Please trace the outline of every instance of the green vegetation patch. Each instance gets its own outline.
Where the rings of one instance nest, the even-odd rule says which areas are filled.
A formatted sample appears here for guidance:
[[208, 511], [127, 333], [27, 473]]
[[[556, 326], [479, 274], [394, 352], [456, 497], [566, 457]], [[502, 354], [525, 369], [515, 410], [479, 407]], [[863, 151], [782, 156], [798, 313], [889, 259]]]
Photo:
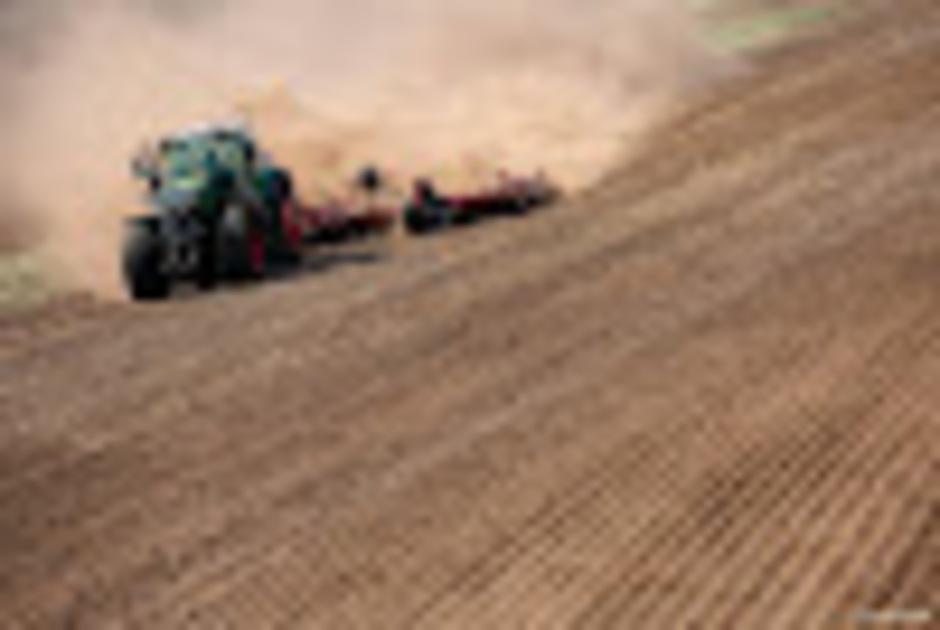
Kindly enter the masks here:
[[769, 12], [748, 18], [731, 20], [728, 24], [720, 26], [714, 31], [711, 37], [720, 47], [735, 49], [750, 48], [778, 43], [794, 36], [801, 34], [810, 28], [828, 21], [834, 17], [835, 10], [829, 7], [803, 7]]
[[44, 272], [41, 264], [35, 255], [25, 254], [12, 254], [8, 255], [0, 255], [0, 311], [9, 311], [34, 306], [43, 302], [53, 294], [56, 288]]

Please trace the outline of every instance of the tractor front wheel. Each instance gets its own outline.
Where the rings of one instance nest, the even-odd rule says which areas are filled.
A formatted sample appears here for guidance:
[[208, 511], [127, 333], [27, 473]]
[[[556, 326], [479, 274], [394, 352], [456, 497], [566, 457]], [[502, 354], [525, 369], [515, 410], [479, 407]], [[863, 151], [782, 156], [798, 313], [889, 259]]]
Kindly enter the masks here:
[[128, 226], [125, 236], [123, 252], [123, 272], [125, 283], [133, 300], [160, 300], [169, 297], [171, 285], [170, 278], [163, 267], [164, 249], [162, 239], [156, 230], [142, 222], [132, 222]]
[[198, 262], [196, 272], [196, 284], [199, 289], [205, 291], [213, 290], [217, 286], [218, 280], [218, 264], [217, 257], [218, 239], [213, 229], [208, 229], [205, 234], [201, 235], [198, 244]]

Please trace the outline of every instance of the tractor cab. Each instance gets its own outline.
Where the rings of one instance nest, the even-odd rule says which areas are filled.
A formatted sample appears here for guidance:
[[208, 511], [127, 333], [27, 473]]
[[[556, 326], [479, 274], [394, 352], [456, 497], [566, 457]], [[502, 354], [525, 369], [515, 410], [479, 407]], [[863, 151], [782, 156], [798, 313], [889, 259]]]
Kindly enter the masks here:
[[254, 182], [257, 151], [255, 142], [244, 130], [224, 127], [212, 127], [164, 137], [154, 147], [143, 150], [134, 161], [133, 168], [135, 176], [147, 180], [152, 203], [163, 209], [179, 211], [191, 210], [203, 213], [219, 212], [241, 181], [246, 189]]

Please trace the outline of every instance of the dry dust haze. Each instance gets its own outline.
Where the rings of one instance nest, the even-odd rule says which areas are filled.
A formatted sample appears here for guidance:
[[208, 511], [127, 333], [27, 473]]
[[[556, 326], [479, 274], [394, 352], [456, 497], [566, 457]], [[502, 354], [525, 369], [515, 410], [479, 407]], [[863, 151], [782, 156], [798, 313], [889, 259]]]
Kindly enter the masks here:
[[358, 164], [377, 163], [402, 179], [429, 172], [455, 186], [486, 177], [498, 168], [547, 171], [571, 189], [588, 185], [625, 151], [630, 135], [639, 132], [689, 84], [722, 65], [701, 45], [695, 21], [676, 4], [660, 0], [420, 0], [200, 0], [0, 0], [0, 66], [5, 86], [0, 104], [3, 126], [6, 185], [0, 227], [8, 242], [22, 243], [19, 233], [42, 234], [39, 245], [52, 263], [81, 286], [111, 293], [116, 287], [120, 217], [141, 205], [128, 172], [128, 158], [144, 139], [199, 121], [246, 119], [282, 161], [295, 169], [300, 190], [309, 197], [335, 192]]

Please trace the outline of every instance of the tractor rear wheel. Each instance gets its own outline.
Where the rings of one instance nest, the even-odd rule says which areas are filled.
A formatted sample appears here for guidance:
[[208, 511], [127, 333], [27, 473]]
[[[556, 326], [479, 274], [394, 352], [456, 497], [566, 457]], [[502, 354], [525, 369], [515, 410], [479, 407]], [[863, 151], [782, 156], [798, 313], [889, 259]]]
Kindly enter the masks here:
[[133, 300], [160, 300], [168, 297], [171, 285], [170, 279], [163, 267], [164, 247], [160, 235], [148, 225], [134, 222], [129, 224], [124, 241], [122, 266], [125, 283]]
[[275, 244], [274, 252], [277, 257], [278, 262], [291, 266], [299, 265], [303, 259], [303, 231], [300, 223], [299, 212], [294, 202], [290, 199], [285, 199], [280, 206], [278, 230], [274, 236]]
[[249, 211], [239, 206], [233, 206], [227, 209], [218, 227], [218, 253], [222, 277], [237, 280], [259, 279], [265, 275], [267, 259], [267, 245], [263, 228], [253, 221]]

